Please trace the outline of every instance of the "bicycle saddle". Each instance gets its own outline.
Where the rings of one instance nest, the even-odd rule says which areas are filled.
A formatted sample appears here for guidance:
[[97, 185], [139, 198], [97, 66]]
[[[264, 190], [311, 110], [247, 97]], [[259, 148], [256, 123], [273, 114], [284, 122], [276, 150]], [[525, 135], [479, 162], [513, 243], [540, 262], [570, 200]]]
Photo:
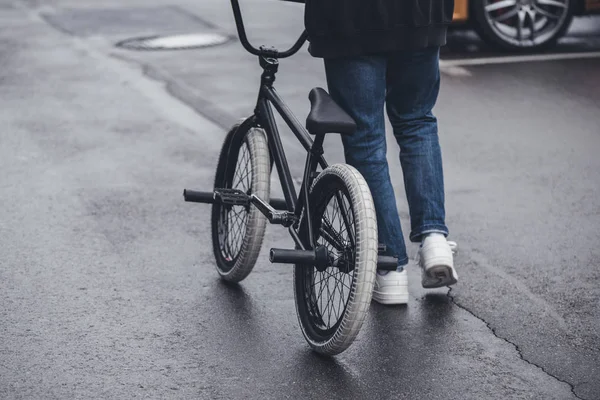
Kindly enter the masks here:
[[350, 135], [354, 133], [357, 127], [355, 122], [330, 96], [323, 88], [313, 88], [308, 96], [311, 103], [311, 110], [307, 118], [306, 127], [310, 134], [314, 135], [330, 133], [337, 133], [345, 135]]

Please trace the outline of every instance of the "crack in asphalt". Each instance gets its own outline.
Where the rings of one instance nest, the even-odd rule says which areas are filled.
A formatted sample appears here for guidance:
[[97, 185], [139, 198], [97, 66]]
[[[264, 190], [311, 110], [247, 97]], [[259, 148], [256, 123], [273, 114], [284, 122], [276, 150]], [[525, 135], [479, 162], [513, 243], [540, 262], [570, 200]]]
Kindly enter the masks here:
[[533, 366], [538, 368], [547, 375], [562, 383], [568, 384], [573, 395], [578, 399], [584, 400], [588, 400], [577, 395], [575, 391], [576, 386], [577, 386], [550, 373], [543, 367], [528, 360], [524, 356], [520, 347], [515, 343], [511, 341], [504, 337], [498, 335], [493, 327], [486, 321], [464, 306], [457, 302], [452, 294], [452, 287], [448, 287], [447, 297], [449, 298], [454, 305], [463, 310], [484, 323], [494, 336], [508, 343], [514, 347], [518, 354], [520, 359], [529, 364]]

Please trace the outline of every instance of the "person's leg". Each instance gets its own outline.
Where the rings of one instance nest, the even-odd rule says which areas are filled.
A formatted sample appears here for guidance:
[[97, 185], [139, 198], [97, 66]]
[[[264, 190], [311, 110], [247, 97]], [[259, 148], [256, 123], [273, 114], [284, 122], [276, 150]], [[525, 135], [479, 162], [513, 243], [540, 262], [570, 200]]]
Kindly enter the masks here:
[[408, 263], [408, 258], [403, 237], [393, 189], [390, 178], [386, 154], [384, 107], [386, 92], [386, 57], [376, 56], [357, 57], [325, 60], [328, 87], [332, 98], [357, 122], [357, 131], [352, 135], [342, 136], [347, 163], [355, 167], [364, 176], [372, 193], [377, 214], [379, 242], [386, 245], [388, 255], [398, 256], [400, 268]]
[[440, 84], [439, 61], [439, 48], [434, 47], [416, 51], [397, 52], [389, 57], [387, 76], [387, 112], [397, 141], [400, 147], [400, 159], [403, 172], [405, 188], [410, 212], [411, 226], [410, 241], [420, 242], [425, 234], [434, 233], [449, 234], [445, 222], [444, 187], [441, 150], [439, 145], [437, 120], [431, 112], [437, 100]]
[[400, 156], [411, 220], [411, 241], [422, 243], [419, 252], [419, 264], [422, 270], [422, 287], [433, 288], [455, 284], [458, 279], [453, 260], [452, 249], [446, 238], [448, 230], [445, 224], [444, 185], [441, 151], [439, 143], [437, 121], [431, 112], [437, 100], [440, 84], [439, 61], [439, 48], [430, 48], [425, 50], [394, 53], [389, 59], [387, 81], [387, 110], [397, 141], [400, 146]]

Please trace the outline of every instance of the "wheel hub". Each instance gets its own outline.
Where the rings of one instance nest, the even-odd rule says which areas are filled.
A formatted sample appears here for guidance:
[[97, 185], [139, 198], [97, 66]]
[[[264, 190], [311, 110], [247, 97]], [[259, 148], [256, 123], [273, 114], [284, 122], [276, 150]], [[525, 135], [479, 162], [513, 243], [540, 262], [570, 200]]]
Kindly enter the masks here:
[[348, 246], [346, 246], [342, 253], [335, 254], [329, 253], [330, 262], [329, 265], [340, 270], [343, 273], [349, 273], [353, 271], [355, 262], [353, 255], [352, 249]]

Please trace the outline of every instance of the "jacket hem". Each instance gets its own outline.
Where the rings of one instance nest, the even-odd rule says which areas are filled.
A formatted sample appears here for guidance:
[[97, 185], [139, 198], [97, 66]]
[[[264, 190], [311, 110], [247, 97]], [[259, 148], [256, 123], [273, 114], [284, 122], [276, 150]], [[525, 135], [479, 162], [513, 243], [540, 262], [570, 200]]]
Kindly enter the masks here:
[[439, 47], [446, 44], [447, 25], [431, 25], [424, 27], [400, 27], [392, 31], [365, 32], [355, 36], [337, 37], [314, 36], [310, 37], [310, 42], [309, 51], [312, 56], [320, 58], [336, 58], [393, 52], [397, 51], [416, 50], [435, 46]]

